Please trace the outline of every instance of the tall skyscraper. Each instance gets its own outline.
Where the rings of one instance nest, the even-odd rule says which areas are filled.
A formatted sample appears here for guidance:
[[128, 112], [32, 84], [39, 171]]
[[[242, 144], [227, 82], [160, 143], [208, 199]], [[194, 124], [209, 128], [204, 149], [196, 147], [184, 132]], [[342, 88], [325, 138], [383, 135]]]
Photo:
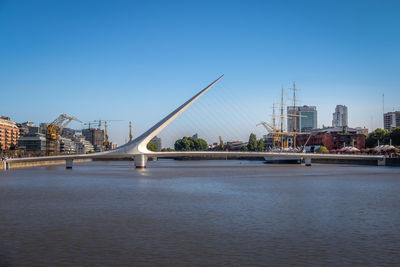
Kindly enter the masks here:
[[[287, 131], [292, 133], [295, 129], [294, 128], [294, 121], [296, 118], [296, 131], [299, 132], [307, 132], [313, 129], [317, 129], [317, 111], [315, 106], [311, 106], [303, 105], [305, 106], [300, 106], [296, 107], [296, 113], [293, 106], [288, 106], [287, 109], [288, 118], [287, 121]], [[294, 117], [289, 115], [291, 114], [295, 114], [301, 116], [299, 117]]]
[[343, 105], [337, 105], [335, 109], [335, 112], [331, 115], [333, 115], [332, 124], [333, 127], [337, 127], [348, 126], [348, 111], [347, 106]]
[[392, 128], [400, 127], [400, 111], [396, 111], [394, 112], [390, 112], [384, 113], [384, 129], [389, 130], [394, 129]]

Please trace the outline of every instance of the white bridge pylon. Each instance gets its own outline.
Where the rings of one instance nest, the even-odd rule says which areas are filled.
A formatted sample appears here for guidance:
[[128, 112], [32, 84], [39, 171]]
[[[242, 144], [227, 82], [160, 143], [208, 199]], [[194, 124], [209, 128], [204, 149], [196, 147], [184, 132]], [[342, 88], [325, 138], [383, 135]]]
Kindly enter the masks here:
[[[153, 153], [147, 149], [147, 145], [151, 140], [155, 136], [159, 133], [174, 120], [181, 114], [191, 105], [210, 89], [218, 82], [222, 79], [224, 75], [222, 75], [214, 81], [205, 88], [198, 93], [183, 104], [160, 121], [144, 133], [137, 138], [113, 150], [104, 152], [98, 156], [115, 156], [130, 155], [135, 156], [135, 164], [138, 167], [145, 167], [143, 166], [138, 166], [138, 163], [143, 160], [146, 160], [144, 155]], [[136, 158], [139, 154], [138, 160]]]

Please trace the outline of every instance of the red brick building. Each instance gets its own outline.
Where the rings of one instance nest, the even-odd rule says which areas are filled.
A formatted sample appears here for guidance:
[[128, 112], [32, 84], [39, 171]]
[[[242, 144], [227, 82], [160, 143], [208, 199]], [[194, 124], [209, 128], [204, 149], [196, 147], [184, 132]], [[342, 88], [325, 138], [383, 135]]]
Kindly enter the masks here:
[[[365, 143], [366, 137], [364, 134], [360, 134], [357, 130], [347, 127], [335, 127], [329, 128], [317, 129], [312, 131], [312, 136], [306, 135], [302, 135], [297, 137], [297, 145], [302, 146], [305, 144], [310, 147], [317, 146], [325, 146], [329, 150], [340, 149], [349, 146], [353, 146], [359, 149], [365, 149]], [[311, 138], [308, 140], [309, 136]]]
[[10, 118], [6, 117], [0, 116], [0, 150], [5, 150], [16, 149], [17, 147], [19, 136], [19, 129], [16, 124], [16, 123], [10, 120]]

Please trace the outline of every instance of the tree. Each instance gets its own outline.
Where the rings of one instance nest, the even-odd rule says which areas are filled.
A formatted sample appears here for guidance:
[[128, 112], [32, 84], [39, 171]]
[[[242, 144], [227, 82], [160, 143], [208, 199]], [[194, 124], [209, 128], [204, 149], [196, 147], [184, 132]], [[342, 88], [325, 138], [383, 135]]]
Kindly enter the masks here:
[[258, 144], [256, 136], [254, 133], [251, 133], [249, 137], [249, 141], [247, 147], [248, 147], [248, 151], [256, 151], [258, 146]]
[[241, 151], [248, 151], [248, 146], [246, 145], [241, 147]]
[[321, 146], [314, 151], [317, 153], [328, 153], [329, 151], [325, 146]]
[[258, 142], [257, 147], [257, 151], [261, 152], [264, 151], [264, 140], [262, 139], [261, 138]]
[[209, 147], [208, 146], [207, 142], [203, 139], [199, 138], [188, 137], [184, 137], [181, 139], [176, 140], [174, 147], [176, 151], [200, 151], [205, 150]]
[[157, 151], [157, 147], [156, 144], [150, 141], [147, 145], [147, 149], [151, 151], [155, 152]]
[[389, 133], [389, 137], [392, 141], [392, 145], [398, 145], [396, 146], [400, 145], [400, 127], [396, 127], [398, 128], [392, 129], [393, 130]]
[[170, 148], [163, 148], [162, 147], [161, 152], [169, 152], [176, 151], [174, 149]]
[[384, 130], [384, 129], [379, 128], [369, 134], [366, 139], [366, 147], [374, 147], [378, 145], [378, 139], [380, 145], [384, 144], [388, 144], [389, 140], [389, 136], [390, 132], [388, 130]]

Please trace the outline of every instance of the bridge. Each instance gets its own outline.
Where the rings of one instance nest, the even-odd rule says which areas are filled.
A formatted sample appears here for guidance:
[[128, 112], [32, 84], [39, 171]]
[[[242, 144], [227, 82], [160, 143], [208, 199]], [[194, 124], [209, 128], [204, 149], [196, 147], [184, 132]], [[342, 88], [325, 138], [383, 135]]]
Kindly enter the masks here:
[[4, 162], [4, 170], [8, 169], [10, 164], [16, 163], [59, 160], [66, 160], [66, 168], [72, 168], [74, 160], [91, 159], [120, 159], [129, 157], [134, 159], [135, 168], [145, 168], [146, 166], [148, 157], [156, 157], [160, 158], [167, 157], [265, 157], [288, 158], [299, 158], [304, 160], [306, 166], [311, 166], [312, 159], [324, 159], [333, 160], [338, 159], [361, 160], [376, 160], [378, 166], [385, 166], [385, 157], [378, 155], [352, 155], [330, 154], [296, 153], [259, 152], [213, 151], [194, 151], [182, 152], [178, 151], [170, 152], [154, 152], [147, 149], [147, 145], [153, 137], [159, 133], [204, 94], [223, 78], [224, 75], [222, 75], [168, 115], [137, 138], [119, 147], [112, 150], [93, 154], [52, 156], [28, 158], [21, 158], [9, 159]]

